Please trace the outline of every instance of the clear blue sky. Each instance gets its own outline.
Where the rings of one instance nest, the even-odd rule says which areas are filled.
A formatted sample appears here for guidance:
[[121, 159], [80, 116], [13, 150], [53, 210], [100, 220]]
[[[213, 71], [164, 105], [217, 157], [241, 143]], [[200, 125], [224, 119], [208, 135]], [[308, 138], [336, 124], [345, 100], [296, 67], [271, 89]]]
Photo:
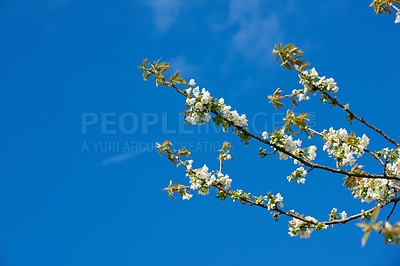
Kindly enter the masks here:
[[[177, 169], [154, 151], [154, 143], [168, 139], [179, 144], [201, 145], [199, 149], [192, 148], [196, 168], [206, 163], [215, 170], [217, 153], [208, 147], [226, 141], [232, 141], [234, 161], [226, 162], [225, 171], [233, 180], [232, 186], [257, 195], [281, 192], [286, 207], [324, 221], [333, 207], [350, 215], [373, 206], [353, 199], [350, 193], [342, 184], [342, 177], [317, 171], [310, 174], [305, 185], [288, 183], [286, 178], [296, 167], [289, 161], [280, 161], [275, 157], [261, 159], [258, 155], [259, 144], [254, 142], [245, 147], [235, 136], [210, 128], [179, 128], [183, 120], [184, 98], [165, 87], [156, 88], [152, 82], [144, 82], [136, 66], [145, 58], [166, 60], [185, 78], [195, 78], [198, 84], [248, 116], [254, 130], [271, 130], [283, 114], [267, 103], [267, 96], [279, 87], [287, 91], [300, 87], [296, 73], [280, 69], [271, 54], [274, 43], [293, 43], [305, 51], [307, 60], [323, 75], [336, 78], [339, 88], [339, 99], [394, 138], [399, 138], [399, 61], [400, 25], [394, 23], [394, 16], [375, 15], [369, 5], [370, 1], [246, 1], [155, 0], [141, 1], [79, 1], [75, 0], [29, 1], [1, 0], [0, 5], [0, 108], [1, 112], [0, 217], [0, 266], [50, 265], [308, 265], [398, 265], [399, 250], [396, 246], [386, 247], [382, 238], [373, 233], [364, 249], [360, 244], [362, 233], [353, 223], [313, 233], [310, 239], [290, 238], [287, 227], [288, 219], [283, 216], [278, 223], [264, 210], [214, 198], [215, 190], [207, 198], [196, 194], [190, 201], [172, 200], [161, 190], [172, 179], [180, 184], [186, 182], [183, 169]], [[390, 146], [384, 139], [356, 123], [351, 128], [344, 119], [344, 112], [313, 101], [302, 103], [297, 112], [312, 112], [314, 129], [346, 127], [360, 134], [365, 133], [371, 138], [370, 148], [375, 150]], [[333, 165], [318, 147], [317, 162]], [[376, 174], [382, 170], [369, 159], [367, 169]], [[390, 221], [400, 220], [398, 209]], [[92, 122], [82, 127], [82, 117]], [[380, 218], [385, 219], [389, 210], [384, 210]], [[316, 138], [313, 143], [318, 146], [322, 142]]]

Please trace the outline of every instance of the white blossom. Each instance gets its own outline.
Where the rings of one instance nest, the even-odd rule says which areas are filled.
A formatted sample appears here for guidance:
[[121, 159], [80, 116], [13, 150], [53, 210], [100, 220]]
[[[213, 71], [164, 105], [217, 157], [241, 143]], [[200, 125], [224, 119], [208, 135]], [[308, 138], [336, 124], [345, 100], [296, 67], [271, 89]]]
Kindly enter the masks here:
[[183, 201], [184, 200], [189, 200], [193, 195], [188, 193], [186, 190], [186, 194], [185, 192], [182, 196]]
[[[293, 154], [299, 153], [301, 150], [299, 148], [302, 142], [303, 141], [299, 140], [294, 141], [292, 137], [284, 134], [284, 130], [283, 129], [271, 135], [270, 140], [272, 144], [276, 144], [278, 146], [282, 148], [286, 151]], [[282, 152], [279, 152], [279, 158], [284, 160], [288, 159], [288, 155]], [[297, 163], [297, 160], [295, 160], [295, 163]]]
[[365, 134], [361, 137], [357, 137], [353, 134], [349, 136], [346, 129], [340, 128], [339, 130], [335, 130], [331, 127], [328, 132], [324, 131], [324, 135], [323, 138], [325, 142], [323, 148], [324, 151], [327, 150], [329, 155], [334, 156], [337, 160], [339, 166], [353, 165], [356, 161], [354, 154], [358, 157], [362, 156], [369, 143], [369, 138]]
[[326, 91], [334, 93], [338, 92], [339, 88], [336, 85], [336, 83], [333, 78], [329, 78], [327, 79], [324, 77], [319, 77], [317, 72], [314, 67], [310, 70], [306, 70], [302, 72], [301, 71], [302, 75], [300, 75], [300, 79], [299, 83], [303, 85], [305, 89], [301, 90], [293, 90], [292, 93], [297, 95], [299, 101], [306, 100], [310, 99], [309, 98], [306, 93], [314, 93], [317, 87], [320, 91]]
[[224, 184], [224, 188], [227, 189], [229, 189], [231, 185], [232, 179], [229, 178], [229, 175], [223, 175], [222, 173], [218, 172], [217, 175], [219, 180]]
[[394, 191], [391, 187], [392, 182], [386, 179], [380, 179], [362, 178], [354, 190], [354, 198], [360, 198], [362, 202], [366, 202], [369, 203], [373, 200], [377, 201], [377, 203], [383, 203], [390, 199], [390, 197], [394, 196]]
[[289, 176], [287, 178], [289, 182], [294, 181], [292, 180], [297, 180], [298, 183], [300, 183], [304, 184], [306, 180], [304, 177], [307, 175], [307, 171], [302, 167], [299, 167]]
[[315, 152], [317, 148], [317, 147], [313, 145], [309, 147], [308, 146], [309, 159], [312, 160], [310, 161], [315, 160], [316, 156], [316, 152]]
[[189, 84], [191, 86], [195, 86], [196, 84], [194, 79], [190, 79]]
[[198, 85], [197, 87], [193, 88], [193, 95], [196, 97], [198, 97], [200, 92], [199, 87]]
[[270, 197], [268, 202], [267, 205], [268, 210], [272, 210], [276, 208], [278, 204], [282, 207], [283, 205], [283, 198], [280, 193], [277, 193], [275, 196], [271, 195], [268, 196]]
[[[293, 237], [294, 236], [300, 235], [300, 238], [309, 238], [314, 229], [315, 228], [310, 228], [308, 223], [302, 221], [296, 218], [292, 218], [294, 219], [289, 222], [289, 232], [288, 234]], [[317, 223], [318, 222], [315, 218], [308, 216], [304, 218], [311, 222]]]
[[[212, 96], [211, 98], [210, 92], [203, 88], [200, 93], [199, 85], [194, 88], [190, 88], [186, 90], [187, 97], [186, 101], [186, 105], [188, 106], [186, 114], [186, 121], [194, 125], [198, 123], [199, 125], [203, 124], [211, 119], [210, 113], [217, 109], [225, 119], [231, 121], [235, 126], [242, 127], [246, 127], [248, 121], [245, 114], [240, 115], [236, 110], [230, 112], [231, 106], [225, 105], [223, 98], [214, 101]], [[188, 85], [195, 85], [196, 83], [191, 80]], [[194, 97], [190, 96], [192, 91]]]

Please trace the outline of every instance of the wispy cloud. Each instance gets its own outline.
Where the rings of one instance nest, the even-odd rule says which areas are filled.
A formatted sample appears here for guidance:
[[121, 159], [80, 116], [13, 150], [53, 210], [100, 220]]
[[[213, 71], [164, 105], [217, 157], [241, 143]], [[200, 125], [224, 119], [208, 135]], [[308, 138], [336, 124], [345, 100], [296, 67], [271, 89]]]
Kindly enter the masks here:
[[147, 0], [148, 6], [152, 9], [153, 15], [153, 22], [156, 29], [161, 32], [165, 32], [169, 30], [178, 17], [181, 9], [183, 0]]
[[275, 43], [280, 41], [284, 35], [279, 18], [276, 14], [276, 10], [273, 8], [267, 9], [266, 6], [268, 1], [262, 1], [256, 0], [252, 1], [242, 0], [233, 0], [229, 2], [229, 13], [226, 19], [220, 23], [211, 22], [212, 29], [216, 31], [223, 31], [228, 30], [233, 32], [230, 36], [230, 53], [241, 54], [248, 58], [253, 58], [268, 54], [272, 49]]
[[119, 154], [115, 156], [102, 160], [101, 165], [103, 167], [105, 167], [114, 164], [120, 163], [127, 160], [131, 159], [138, 156], [142, 154], [143, 153], [137, 152], [133, 152], [129, 153], [125, 153]]
[[188, 62], [188, 61], [184, 55], [182, 53], [181, 55], [174, 57], [170, 60], [170, 64], [177, 70], [184, 70], [184, 75], [188, 77], [190, 77], [190, 75], [194, 75], [198, 70], [199, 66], [196, 66]]

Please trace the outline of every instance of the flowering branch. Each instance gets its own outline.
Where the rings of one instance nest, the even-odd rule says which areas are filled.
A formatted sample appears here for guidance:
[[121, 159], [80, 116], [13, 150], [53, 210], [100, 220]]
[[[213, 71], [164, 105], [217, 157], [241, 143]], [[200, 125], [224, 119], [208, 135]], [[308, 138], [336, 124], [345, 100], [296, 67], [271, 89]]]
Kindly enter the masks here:
[[[296, 212], [283, 210], [283, 196], [279, 193], [273, 196], [269, 191], [268, 195], [257, 197], [239, 190], [229, 190], [232, 181], [228, 175], [222, 173], [224, 161], [233, 159], [229, 153], [230, 144], [225, 142], [219, 152], [219, 170], [210, 172], [206, 165], [197, 169], [193, 169], [193, 160], [181, 160], [182, 156], [187, 157], [191, 154], [185, 149], [177, 151], [170, 149], [171, 143], [167, 141], [157, 145], [160, 156], [163, 152], [173, 164], [186, 167], [186, 174], [190, 180], [190, 186], [170, 183], [165, 189], [170, 197], [174, 198], [174, 193], [179, 193], [183, 200], [188, 200], [193, 196], [188, 191], [197, 189], [199, 194], [207, 195], [212, 187], [217, 188], [217, 197], [224, 201], [228, 196], [244, 204], [255, 205], [271, 211], [277, 221], [281, 214], [293, 218], [289, 223], [289, 235], [308, 238], [314, 230], [327, 229], [329, 225], [344, 224], [355, 219], [372, 220], [370, 224], [362, 223], [358, 224], [365, 233], [362, 242], [364, 246], [372, 230], [385, 235], [385, 243], [400, 243], [400, 221], [391, 226], [388, 221], [400, 200], [397, 195], [400, 191], [400, 144], [377, 128], [349, 110], [349, 104], [343, 105], [330, 93], [337, 93], [339, 89], [333, 78], [320, 77], [315, 69], [304, 70], [310, 64], [303, 60], [304, 52], [291, 44], [282, 46], [278, 43], [273, 51], [277, 61], [285, 68], [297, 71], [304, 89], [294, 90], [288, 95], [281, 95], [283, 90], [277, 89], [269, 98], [271, 103], [279, 110], [283, 106], [282, 99], [290, 98], [293, 105], [297, 106], [299, 101], [311, 99], [308, 94], [321, 93], [320, 101], [343, 109], [348, 114], [347, 121], [357, 120], [378, 133], [391, 143], [395, 145], [396, 149], [385, 148], [379, 151], [372, 151], [367, 148], [370, 140], [365, 134], [361, 137], [342, 128], [336, 130], [332, 128], [318, 132], [308, 127], [309, 115], [305, 113], [296, 115], [292, 110], [288, 110], [282, 128], [276, 129], [274, 133], [263, 132], [261, 137], [249, 132], [245, 113], [241, 115], [235, 110], [231, 111], [231, 106], [226, 105], [223, 98], [215, 99], [205, 88], [201, 91], [192, 78], [189, 82], [179, 76], [179, 70], [167, 80], [164, 75], [170, 67], [169, 63], [156, 61], [150, 65], [145, 58], [139, 69], [143, 70], [144, 81], [153, 76], [157, 84], [171, 87], [178, 93], [186, 97], [185, 112], [185, 122], [190, 125], [203, 124], [210, 120], [225, 131], [230, 128], [247, 146], [252, 138], [274, 149], [270, 153], [260, 147], [259, 151], [261, 158], [277, 153], [280, 159], [292, 158], [295, 164], [303, 165], [287, 176], [289, 182], [305, 183], [307, 174], [316, 168], [345, 176], [344, 184], [356, 198], [368, 203], [375, 200], [376, 206], [370, 209], [348, 217], [345, 211], [341, 212], [339, 217], [334, 207], [329, 215], [329, 220], [321, 222], [310, 216], [305, 217]], [[320, 136], [324, 143], [323, 148], [336, 162], [336, 169], [315, 163], [317, 146], [301, 147], [302, 141], [293, 139], [296, 128], [310, 137], [314, 135]], [[371, 155], [384, 167], [381, 175], [368, 173], [362, 170], [363, 166], [356, 163], [355, 156], [360, 157], [365, 153]], [[400, 4], [400, 0], [376, 0], [371, 4], [378, 14], [385, 13], [391, 14], [391, 8], [397, 10], [396, 23], [400, 21], [400, 11], [394, 4]], [[376, 222], [379, 210], [393, 201], [394, 205], [385, 222]], [[186, 86], [184, 90], [178, 89], [178, 83]], [[353, 166], [350, 171], [342, 168], [347, 166]], [[303, 166], [310, 167], [307, 171]]]
[[[263, 139], [251, 133], [247, 130], [240, 126], [234, 124], [230, 121], [223, 117], [223, 120], [238, 130], [238, 131], [243, 133], [244, 135], [259, 141], [270, 146], [276, 150], [287, 155], [288, 156], [300, 162], [305, 165], [316, 169], [320, 169], [328, 171], [333, 173], [346, 175], [349, 176], [368, 178], [383, 179], [387, 179], [400, 180], [400, 178], [395, 176], [390, 176], [370, 174], [353, 173], [339, 169], [336, 169], [310, 162], [292, 153], [287, 151], [283, 148], [273, 143], [266, 139]], [[178, 88], [173, 82], [169, 82], [164, 78], [162, 78], [162, 83], [161, 84], [173, 87], [176, 91], [187, 98], [188, 94]], [[147, 69], [152, 74], [157, 75], [157, 71], [155, 70]], [[218, 115], [220, 114], [215, 111], [212, 111], [213, 114]]]
[[[362, 117], [358, 117], [357, 115], [350, 111], [348, 105], [347, 106], [343, 106], [337, 99], [336, 97], [334, 98], [326, 92], [321, 91], [321, 93], [322, 93], [331, 101], [333, 105], [337, 105], [338, 106], [348, 113], [348, 117], [349, 121], [354, 120], [354, 119], [359, 121], [368, 127], [372, 129], [383, 136], [386, 139], [390, 142], [398, 147], [400, 147], [400, 144], [395, 141], [384, 133], [379, 129], [365, 121]], [[320, 91], [319, 89], [320, 88], [316, 87], [315, 88], [316, 91]]]
[[[300, 234], [301, 237], [308, 238], [314, 229], [319, 230], [326, 230], [329, 225], [344, 224], [361, 217], [364, 220], [368, 220], [376, 209], [382, 208], [390, 203], [394, 202], [396, 207], [397, 202], [400, 201], [400, 197], [392, 198], [381, 204], [379, 204], [367, 211], [361, 211], [361, 213], [348, 217], [345, 211], [341, 213], [341, 220], [336, 214], [336, 209], [332, 210], [329, 221], [323, 221], [321, 222], [310, 216], [305, 217], [293, 211], [285, 211], [277, 206], [283, 207], [283, 197], [278, 193], [275, 197], [270, 193], [266, 196], [254, 197], [249, 193], [245, 193], [241, 190], [228, 190], [231, 184], [231, 180], [227, 175], [223, 175], [221, 171], [222, 161], [232, 159], [227, 149], [231, 147], [229, 143], [225, 142], [221, 150], [218, 159], [220, 162], [220, 171], [215, 172], [219, 179], [209, 173], [208, 169], [205, 165], [199, 169], [193, 169], [193, 160], [182, 161], [181, 156], [188, 157], [191, 153], [184, 149], [178, 151], [170, 150], [169, 146], [173, 145], [169, 141], [165, 141], [162, 145], [157, 144], [159, 154], [163, 153], [167, 155], [168, 159], [178, 166], [185, 166], [187, 174], [190, 178], [191, 186], [187, 186], [179, 184], [172, 185], [172, 180], [166, 189], [170, 197], [174, 198], [173, 193], [177, 192], [181, 195], [183, 199], [189, 199], [193, 196], [188, 193], [188, 189], [199, 190], [199, 194], [205, 195], [209, 193], [209, 189], [214, 186], [218, 192], [217, 197], [224, 201], [228, 195], [234, 200], [238, 200], [243, 204], [247, 203], [251, 206], [255, 205], [265, 209], [273, 211], [272, 215], [277, 220], [282, 214], [294, 219], [290, 222], [289, 231], [289, 235], [296, 235]], [[268, 200], [268, 204], [264, 204], [264, 200]], [[390, 216], [394, 209], [394, 207], [389, 215]]]

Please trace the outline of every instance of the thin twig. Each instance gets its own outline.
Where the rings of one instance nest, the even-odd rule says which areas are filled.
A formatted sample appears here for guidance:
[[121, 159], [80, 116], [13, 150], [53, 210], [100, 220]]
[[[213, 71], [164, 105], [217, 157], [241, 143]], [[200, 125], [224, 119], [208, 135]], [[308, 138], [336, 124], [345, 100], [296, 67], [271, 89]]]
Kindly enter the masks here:
[[394, 201], [394, 205], [386, 220], [387, 223], [389, 219], [391, 215], [392, 215], [395, 208], [398, 202], [397, 200], [395, 203]]
[[350, 115], [350, 117], [351, 117], [359, 121], [368, 127], [372, 129], [380, 134], [386, 139], [390, 142], [398, 147], [400, 147], [400, 144], [388, 136], [379, 129], [365, 121], [361, 116], [361, 118], [359, 117], [349, 110], [349, 108], [345, 108], [336, 98], [334, 98], [331, 96], [326, 92], [321, 91], [318, 87], [314, 86], [314, 89], [326, 95], [331, 101], [331, 102], [340, 107]]

